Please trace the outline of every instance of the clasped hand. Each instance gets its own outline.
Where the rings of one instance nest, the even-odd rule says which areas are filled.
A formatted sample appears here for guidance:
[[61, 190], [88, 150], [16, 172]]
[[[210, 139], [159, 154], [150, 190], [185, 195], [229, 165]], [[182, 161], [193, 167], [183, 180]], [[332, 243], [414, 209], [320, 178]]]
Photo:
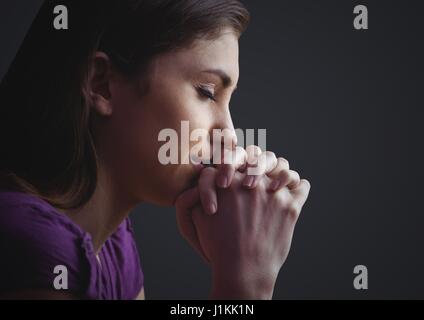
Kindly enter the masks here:
[[[268, 151], [262, 152], [258, 146], [250, 146], [245, 149], [238, 147], [234, 150], [225, 150], [233, 158], [232, 164], [221, 164], [214, 167], [206, 167], [202, 169], [196, 186], [182, 193], [176, 201], [177, 222], [182, 235], [211, 267], [213, 276], [211, 298], [230, 298], [240, 299], [247, 298], [267, 299], [271, 298], [277, 276], [288, 255], [295, 226], [302, 208], [309, 194], [310, 184], [307, 180], [301, 179], [298, 173], [290, 169], [288, 161]], [[250, 174], [249, 168], [254, 169], [254, 175]]]

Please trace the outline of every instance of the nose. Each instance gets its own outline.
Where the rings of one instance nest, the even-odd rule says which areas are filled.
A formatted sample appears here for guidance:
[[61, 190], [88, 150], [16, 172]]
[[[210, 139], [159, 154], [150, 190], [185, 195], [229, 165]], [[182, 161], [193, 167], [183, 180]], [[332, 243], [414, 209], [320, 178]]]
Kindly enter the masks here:
[[[221, 131], [221, 140], [220, 142], [221, 148], [229, 149], [232, 150], [236, 148], [237, 144], [237, 137], [234, 126], [229, 108], [225, 108], [225, 109], [220, 111], [216, 116], [215, 124], [212, 129], [217, 129]], [[212, 133], [211, 136], [213, 137], [213, 141], [217, 135]], [[218, 143], [214, 141], [213, 144]]]

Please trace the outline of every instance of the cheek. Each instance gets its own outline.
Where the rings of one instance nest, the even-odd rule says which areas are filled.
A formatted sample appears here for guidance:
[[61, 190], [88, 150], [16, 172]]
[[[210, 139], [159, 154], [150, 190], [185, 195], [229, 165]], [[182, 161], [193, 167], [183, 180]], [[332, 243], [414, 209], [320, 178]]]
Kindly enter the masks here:
[[[113, 114], [113, 131], [117, 134], [113, 139], [115, 147], [113, 152], [120, 165], [120, 175], [124, 176], [134, 196], [138, 199], [162, 205], [171, 205], [175, 197], [190, 186], [195, 175], [192, 164], [181, 164], [181, 160], [190, 161], [190, 151], [197, 142], [190, 142], [190, 133], [195, 129], [202, 129], [209, 131], [212, 126], [211, 106], [201, 101], [189, 87], [179, 87], [179, 90], [172, 90], [169, 85], [166, 90], [151, 90], [147, 96], [140, 98], [133, 94], [121, 95], [119, 101], [119, 110]], [[158, 141], [159, 132], [164, 129], [173, 129], [177, 133], [178, 165], [162, 165], [158, 159], [158, 151], [165, 142]], [[188, 136], [182, 137], [181, 121], [188, 121]], [[204, 140], [202, 146], [204, 150], [209, 148], [209, 142]], [[187, 143], [182, 143], [182, 139], [186, 140]]]
[[[213, 115], [211, 105], [200, 100], [191, 84], [175, 86], [173, 91], [171, 84], [162, 90], [157, 90], [158, 94], [153, 95], [146, 101], [148, 112], [144, 116], [145, 119], [149, 119], [145, 125], [152, 131], [155, 138], [155, 142], [158, 142], [158, 135], [161, 130], [168, 129], [174, 130], [178, 137], [178, 142], [179, 160], [187, 161], [190, 153], [191, 146], [196, 143], [190, 141], [191, 132], [196, 129], [202, 129], [209, 132], [213, 125]], [[162, 141], [157, 147], [156, 152], [163, 143]]]

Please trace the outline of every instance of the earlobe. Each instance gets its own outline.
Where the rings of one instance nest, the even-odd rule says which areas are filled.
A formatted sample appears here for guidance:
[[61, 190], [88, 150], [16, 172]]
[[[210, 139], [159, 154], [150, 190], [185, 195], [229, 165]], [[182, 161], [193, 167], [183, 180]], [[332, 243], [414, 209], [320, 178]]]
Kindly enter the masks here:
[[105, 53], [101, 52], [96, 52], [93, 57], [93, 58], [90, 70], [88, 87], [89, 97], [91, 101], [91, 105], [95, 112], [102, 116], [110, 116], [113, 111], [112, 103], [110, 86], [111, 76], [111, 62], [109, 58]]
[[100, 115], [103, 116], [108, 116], [112, 115], [112, 106], [110, 102], [111, 101], [104, 98], [104, 97], [98, 94], [91, 93], [91, 105], [95, 112]]

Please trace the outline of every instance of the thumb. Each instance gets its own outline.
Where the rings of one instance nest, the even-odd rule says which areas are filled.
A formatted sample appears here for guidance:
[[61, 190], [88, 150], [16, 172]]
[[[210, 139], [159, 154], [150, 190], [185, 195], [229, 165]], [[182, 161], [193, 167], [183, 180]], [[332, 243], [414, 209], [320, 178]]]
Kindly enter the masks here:
[[198, 238], [196, 229], [192, 219], [192, 211], [196, 205], [200, 203], [200, 197], [198, 188], [194, 187], [184, 192], [179, 196], [175, 202], [176, 214], [176, 218], [179, 231], [183, 237], [202, 257], [208, 264], [209, 261], [203, 251]]

